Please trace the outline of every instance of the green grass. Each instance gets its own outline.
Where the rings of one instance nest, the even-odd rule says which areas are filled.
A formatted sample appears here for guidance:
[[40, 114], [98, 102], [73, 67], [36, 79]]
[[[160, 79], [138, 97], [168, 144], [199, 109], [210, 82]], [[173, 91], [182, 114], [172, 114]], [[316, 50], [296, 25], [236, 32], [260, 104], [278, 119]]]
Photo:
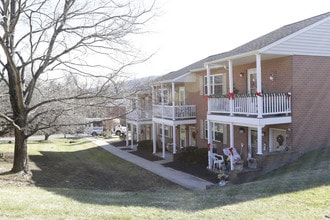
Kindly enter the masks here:
[[[326, 148], [314, 153], [310, 153], [294, 164], [280, 169], [256, 181], [237, 185], [229, 185], [204, 191], [193, 191], [185, 190], [179, 187], [159, 188], [155, 190], [132, 191], [106, 190], [98, 190], [24, 186], [20, 187], [6, 186], [0, 188], [0, 219], [7, 219], [326, 219], [330, 217], [330, 174], [329, 170], [330, 150]], [[64, 150], [76, 152], [68, 142], [66, 148], [60, 145], [66, 145], [65, 141], [60, 143], [53, 142], [42, 146], [35, 142], [36, 149], [29, 149], [37, 154], [45, 155], [39, 152], [51, 150], [55, 152]], [[86, 150], [95, 147], [86, 142], [83, 147], [78, 143], [74, 148], [78, 148], [85, 153], [90, 154]], [[92, 151], [98, 156], [107, 158], [108, 156]], [[125, 166], [126, 161], [118, 161], [121, 166]], [[4, 144], [0, 144], [0, 153], [4, 148]], [[141, 173], [140, 178], [145, 178], [146, 173]], [[144, 180], [136, 179], [137, 183]], [[67, 154], [69, 158], [73, 154]], [[33, 148], [31, 143], [28, 147]]]

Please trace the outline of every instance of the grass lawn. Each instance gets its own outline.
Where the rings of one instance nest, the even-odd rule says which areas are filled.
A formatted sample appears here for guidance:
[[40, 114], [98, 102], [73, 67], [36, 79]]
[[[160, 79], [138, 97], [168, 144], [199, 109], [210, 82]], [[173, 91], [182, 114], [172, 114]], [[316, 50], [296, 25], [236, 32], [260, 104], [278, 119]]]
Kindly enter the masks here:
[[192, 191], [186, 190], [138, 167], [111, 155], [84, 139], [71, 141], [64, 139], [56, 140], [52, 139], [46, 142], [29, 142], [30, 167], [33, 174], [31, 179], [24, 179], [15, 174], [8, 173], [11, 167], [10, 161], [12, 150], [12, 145], [0, 144], [0, 153], [5, 153], [6, 159], [0, 159], [0, 202], [0, 219], [326, 219], [330, 218], [330, 148], [323, 149], [305, 156], [299, 161], [291, 165], [278, 170], [256, 181], [237, 185], [229, 185], [204, 191]]

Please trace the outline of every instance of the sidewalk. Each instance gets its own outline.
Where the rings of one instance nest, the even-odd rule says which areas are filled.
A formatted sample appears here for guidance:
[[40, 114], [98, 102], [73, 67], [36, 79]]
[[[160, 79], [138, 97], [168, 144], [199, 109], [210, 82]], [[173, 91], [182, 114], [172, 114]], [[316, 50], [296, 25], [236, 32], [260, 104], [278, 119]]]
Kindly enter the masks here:
[[173, 169], [168, 167], [165, 167], [158, 163], [147, 160], [135, 155], [125, 151], [117, 148], [104, 141], [91, 138], [87, 138], [99, 146], [113, 154], [121, 158], [137, 165], [149, 171], [181, 186], [188, 189], [197, 190], [205, 190], [209, 186], [215, 185], [210, 182], [189, 174], [179, 171]]

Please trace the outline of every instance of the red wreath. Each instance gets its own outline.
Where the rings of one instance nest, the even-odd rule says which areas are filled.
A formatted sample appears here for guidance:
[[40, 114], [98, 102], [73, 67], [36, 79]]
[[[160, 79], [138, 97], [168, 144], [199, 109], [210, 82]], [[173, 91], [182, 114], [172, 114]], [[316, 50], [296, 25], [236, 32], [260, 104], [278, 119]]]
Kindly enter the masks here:
[[255, 94], [257, 95], [255, 96], [262, 96], [262, 93], [259, 91], [258, 90]]
[[230, 155], [232, 155], [233, 157], [234, 153], [233, 148], [231, 146], [229, 149]]
[[229, 95], [228, 96], [229, 100], [232, 100], [230, 99], [234, 100], [234, 94], [235, 93], [231, 92], [227, 94]]

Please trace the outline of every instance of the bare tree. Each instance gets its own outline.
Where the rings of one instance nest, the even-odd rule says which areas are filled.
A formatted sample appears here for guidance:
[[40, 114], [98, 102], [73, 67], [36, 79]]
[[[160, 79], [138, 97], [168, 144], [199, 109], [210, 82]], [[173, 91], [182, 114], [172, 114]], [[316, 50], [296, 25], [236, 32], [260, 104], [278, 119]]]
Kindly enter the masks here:
[[[144, 61], [139, 57], [139, 53], [130, 43], [135, 34], [142, 34], [147, 21], [153, 16], [153, 2], [149, 5], [142, 1], [124, 0], [88, 0], [84, 1], [70, 0], [0, 0], [0, 65], [2, 66], [0, 74], [0, 86], [7, 89], [10, 102], [11, 110], [1, 111], [0, 117], [12, 125], [15, 133], [15, 140], [14, 159], [12, 172], [28, 171], [27, 148], [27, 138], [40, 130], [46, 129], [58, 122], [59, 115], [73, 110], [77, 103], [99, 104], [128, 95], [116, 84], [125, 78], [125, 67]], [[46, 92], [49, 88], [44, 86], [46, 81], [51, 81], [55, 86]]]

